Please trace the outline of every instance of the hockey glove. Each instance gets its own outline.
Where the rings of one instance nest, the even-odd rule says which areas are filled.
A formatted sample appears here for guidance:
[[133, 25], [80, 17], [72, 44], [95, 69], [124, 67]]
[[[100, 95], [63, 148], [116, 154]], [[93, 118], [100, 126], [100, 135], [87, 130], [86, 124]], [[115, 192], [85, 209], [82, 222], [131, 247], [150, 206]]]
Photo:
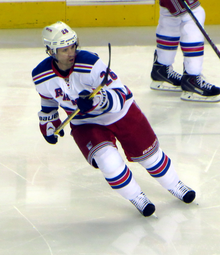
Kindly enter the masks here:
[[[57, 135], [54, 135], [55, 129], [61, 124], [61, 120], [59, 118], [59, 114], [57, 110], [54, 110], [49, 113], [47, 113], [40, 111], [38, 114], [40, 122], [39, 125], [40, 125], [40, 129], [44, 137], [48, 143], [52, 144], [56, 144], [58, 140]], [[64, 130], [61, 130], [59, 133], [60, 137], [64, 136]]]
[[107, 107], [108, 103], [108, 99], [107, 92], [103, 89], [101, 89], [95, 96], [94, 98], [90, 99], [89, 100], [90, 93], [88, 90], [84, 90], [79, 93], [79, 98], [76, 99], [78, 108], [80, 109], [80, 112], [84, 114], [90, 112], [95, 109], [100, 109], [104, 110]]

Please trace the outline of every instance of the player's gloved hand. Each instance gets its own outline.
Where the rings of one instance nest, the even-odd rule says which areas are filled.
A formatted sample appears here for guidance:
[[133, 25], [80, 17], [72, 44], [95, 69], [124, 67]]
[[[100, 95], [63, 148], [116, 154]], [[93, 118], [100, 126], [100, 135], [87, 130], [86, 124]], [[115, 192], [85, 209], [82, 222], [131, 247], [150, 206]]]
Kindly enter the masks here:
[[93, 110], [94, 108], [93, 103], [93, 99], [89, 99], [90, 92], [88, 90], [84, 90], [79, 93], [79, 98], [76, 99], [77, 105], [80, 110], [81, 113], [87, 113]]
[[103, 89], [102, 89], [91, 99], [89, 99], [90, 93], [92, 93], [87, 90], [84, 90], [79, 93], [79, 98], [76, 99], [78, 108], [79, 108], [81, 113], [86, 113], [90, 112], [95, 109], [97, 110], [100, 109], [105, 110], [108, 104], [108, 99], [107, 92]]
[[[52, 144], [56, 144], [58, 140], [57, 135], [54, 135], [55, 129], [61, 124], [61, 120], [59, 118], [59, 114], [57, 110], [54, 110], [49, 113], [47, 113], [40, 111], [38, 114], [40, 122], [39, 125], [40, 125], [40, 129], [43, 135], [47, 142]], [[64, 130], [61, 130], [59, 133], [60, 137], [64, 136]]]

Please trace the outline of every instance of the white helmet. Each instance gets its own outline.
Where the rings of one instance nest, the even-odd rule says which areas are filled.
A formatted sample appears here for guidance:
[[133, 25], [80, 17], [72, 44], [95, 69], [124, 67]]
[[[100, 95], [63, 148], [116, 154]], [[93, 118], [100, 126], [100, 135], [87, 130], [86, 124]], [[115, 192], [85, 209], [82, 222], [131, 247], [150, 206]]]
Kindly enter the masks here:
[[78, 46], [77, 35], [70, 27], [63, 22], [59, 21], [49, 26], [47, 26], [43, 29], [42, 34], [42, 35], [44, 46], [46, 46], [47, 50], [52, 50], [52, 55], [54, 55], [56, 54], [56, 50], [59, 48], [65, 47], [73, 44], [77, 44], [75, 45]]

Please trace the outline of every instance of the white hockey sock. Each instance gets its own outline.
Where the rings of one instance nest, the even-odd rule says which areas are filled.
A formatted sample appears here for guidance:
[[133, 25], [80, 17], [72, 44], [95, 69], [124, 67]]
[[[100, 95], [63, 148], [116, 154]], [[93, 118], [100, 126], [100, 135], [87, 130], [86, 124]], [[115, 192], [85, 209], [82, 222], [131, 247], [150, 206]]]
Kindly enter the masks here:
[[177, 50], [176, 52], [176, 50], [172, 50], [168, 51], [169, 50], [163, 50], [159, 48], [157, 48], [158, 62], [161, 64], [166, 65], [168, 66], [173, 65]]
[[200, 57], [184, 57], [184, 66], [187, 73], [191, 75], [200, 75], [202, 71], [203, 60], [203, 56], [198, 56]]
[[179, 180], [179, 178], [172, 164], [172, 162], [170, 162], [170, 164], [169, 168], [166, 173], [162, 176], [160, 177], [156, 177], [156, 179], [161, 185], [163, 187], [166, 189], [173, 189], [178, 182]]
[[121, 195], [125, 198], [130, 200], [135, 198], [135, 197], [141, 193], [141, 189], [139, 185], [137, 183], [132, 175], [132, 173], [126, 165], [124, 165], [125, 167], [124, 169], [119, 175], [115, 176], [114, 172], [112, 178], [107, 178], [105, 177], [110, 186], [115, 190]]
[[171, 161], [165, 153], [159, 148], [159, 150], [152, 156], [149, 158], [139, 163], [146, 168], [150, 175], [156, 179], [161, 185], [163, 187], [166, 189], [172, 189], [178, 183], [179, 179], [179, 178], [173, 166]]
[[135, 197], [141, 193], [141, 189], [140, 187], [132, 175], [132, 173], [126, 165], [120, 155], [117, 149], [111, 146], [107, 146], [107, 147], [101, 149], [95, 154], [94, 158], [99, 168], [102, 172], [106, 180], [112, 188], [125, 198], [130, 200], [135, 198]]

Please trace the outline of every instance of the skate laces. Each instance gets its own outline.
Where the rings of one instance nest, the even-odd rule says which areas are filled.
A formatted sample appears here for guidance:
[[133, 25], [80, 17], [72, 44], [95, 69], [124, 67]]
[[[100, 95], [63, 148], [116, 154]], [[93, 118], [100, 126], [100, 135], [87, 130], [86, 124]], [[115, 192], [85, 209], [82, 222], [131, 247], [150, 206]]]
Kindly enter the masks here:
[[154, 213], [155, 209], [155, 207], [151, 202], [142, 191], [137, 197], [129, 201], [138, 209], [138, 210], [142, 215], [146, 217], [152, 215]]
[[203, 76], [202, 75], [198, 75], [196, 78], [197, 79], [197, 83], [199, 84], [202, 89], [211, 90], [213, 86], [213, 85], [205, 81]]
[[178, 73], [173, 70], [173, 66], [171, 65], [166, 67], [168, 68], [167, 69], [168, 79], [171, 78], [178, 79], [176, 80], [181, 80], [182, 79], [182, 75]]
[[195, 191], [190, 188], [183, 183], [184, 182], [179, 181], [173, 189], [169, 190], [168, 191], [173, 195], [186, 203], [190, 203], [195, 199], [195, 195], [196, 195]]
[[148, 203], [152, 203], [151, 202], [142, 191], [135, 199], [129, 201], [134, 205], [135, 205], [138, 210], [143, 211], [143, 210]]
[[185, 184], [180, 181], [179, 181], [175, 187], [173, 189], [169, 190], [168, 191], [172, 194], [178, 198], [182, 200], [184, 196], [187, 192], [191, 190], [190, 188], [185, 185]]

